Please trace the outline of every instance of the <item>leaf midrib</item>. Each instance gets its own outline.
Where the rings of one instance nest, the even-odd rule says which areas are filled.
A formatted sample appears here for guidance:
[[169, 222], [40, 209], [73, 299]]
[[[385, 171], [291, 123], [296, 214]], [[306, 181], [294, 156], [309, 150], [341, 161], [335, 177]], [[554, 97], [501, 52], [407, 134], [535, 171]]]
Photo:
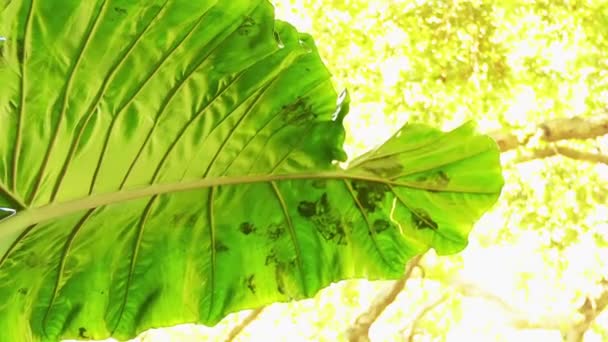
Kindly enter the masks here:
[[[348, 174], [348, 170], [338, 169], [330, 171], [268, 175], [253, 175], [234, 177], [225, 177], [201, 179], [192, 181], [150, 185], [139, 188], [92, 195], [70, 201], [54, 203], [41, 206], [28, 208], [7, 219], [0, 222], [0, 241], [35, 224], [73, 213], [89, 209], [155, 195], [193, 190], [220, 186], [278, 181], [313, 179], [338, 179], [343, 180], [347, 179], [383, 183], [388, 185], [428, 190], [490, 194], [496, 192], [494, 188], [489, 187], [482, 191], [472, 191], [471, 189], [445, 188], [433, 188], [426, 184], [393, 180], [367, 175]], [[0, 250], [0, 256], [5, 254], [6, 250]]]

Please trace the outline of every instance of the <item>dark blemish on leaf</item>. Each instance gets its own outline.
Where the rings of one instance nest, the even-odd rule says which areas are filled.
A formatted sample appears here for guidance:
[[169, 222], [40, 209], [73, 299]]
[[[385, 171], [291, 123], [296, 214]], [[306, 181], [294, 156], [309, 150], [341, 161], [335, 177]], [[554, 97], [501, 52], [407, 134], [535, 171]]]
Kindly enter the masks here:
[[87, 331], [87, 329], [83, 327], [79, 327], [78, 332], [79, 330], [78, 336], [81, 338], [88, 338], [86, 339], [90, 338], [90, 337], [86, 335]]
[[381, 177], [386, 178], [391, 178], [396, 177], [401, 174], [403, 170], [403, 166], [399, 162], [389, 158], [385, 158], [383, 163], [378, 162], [374, 165], [369, 165], [363, 166], [363, 169], [373, 173]]
[[373, 226], [374, 230], [376, 233], [380, 233], [390, 228], [391, 226], [389, 222], [385, 220], [379, 219], [378, 219], [374, 221]]
[[268, 232], [268, 236], [271, 241], [275, 241], [281, 237], [284, 233], [285, 229], [282, 225], [278, 224], [274, 224], [270, 226], [269, 227]]
[[[336, 241], [338, 245], [346, 245], [345, 232], [343, 223], [339, 220], [335, 220], [327, 223], [325, 226], [318, 225], [318, 230], [326, 241], [330, 241], [337, 237], [337, 241]], [[320, 229], [320, 227], [324, 227], [324, 229]]]
[[22, 295], [26, 295], [28, 291], [27, 288], [22, 288], [24, 287], [18, 289], [18, 293]]
[[14, 101], [9, 101], [9, 107], [11, 112], [16, 113], [18, 106], [16, 102]]
[[428, 229], [437, 230], [438, 226], [436, 222], [432, 220], [428, 213], [422, 209], [414, 209], [412, 213], [412, 223], [416, 229]]
[[[445, 171], [439, 170], [441, 171], [436, 172], [436, 173], [420, 175], [414, 179], [418, 182], [427, 182], [429, 185], [437, 187], [444, 187], [448, 185], [450, 181], [450, 178]], [[431, 191], [433, 190], [428, 190]]]
[[310, 218], [316, 214], [316, 204], [312, 202], [305, 201], [301, 201], [298, 205], [298, 213], [302, 216], [306, 218]]
[[385, 193], [389, 191], [390, 189], [386, 184], [363, 181], [352, 181], [351, 183], [353, 188], [357, 193], [357, 199], [363, 208], [367, 209], [370, 212], [374, 212], [379, 204], [385, 199]]
[[274, 31], [273, 30], [273, 34], [275, 41], [279, 47], [279, 48], [283, 48], [284, 47], [284, 43], [282, 41], [278, 32]]
[[246, 278], [246, 285], [249, 290], [254, 294], [255, 294], [256, 289], [255, 280], [255, 276], [253, 273]]
[[277, 263], [276, 267], [275, 268], [275, 280], [277, 284], [277, 288], [278, 292], [284, 295], [286, 294], [285, 289], [285, 285], [283, 280], [284, 266], [282, 263]]
[[269, 254], [266, 257], [265, 264], [266, 266], [277, 263], [276, 253], [275, 253], [274, 249], [271, 249]]
[[419, 176], [414, 179], [418, 182], [424, 182], [428, 180], [428, 175], [426, 174], [424, 174]]
[[323, 193], [321, 197], [318, 202], [316, 209], [316, 214], [319, 215], [324, 215], [329, 213], [331, 209], [330, 206], [327, 195], [327, 193]]
[[442, 186], [446, 186], [448, 185], [450, 181], [450, 177], [443, 171], [439, 171], [438, 174], [438, 185]]
[[286, 123], [298, 126], [310, 121], [318, 116], [314, 113], [312, 109], [312, 105], [306, 102], [309, 99], [298, 96], [295, 102], [287, 105], [282, 106], [283, 115]]
[[327, 185], [327, 184], [326, 180], [319, 179], [317, 180], [313, 180], [312, 183], [312, 187], [318, 189], [325, 189]]
[[182, 214], [176, 214], [172, 215], [171, 221], [172, 219], [173, 224], [175, 224], [182, 220], [182, 219], [184, 216], [183, 212]]
[[246, 16], [243, 22], [238, 29], [239, 34], [243, 36], [247, 35], [251, 32], [251, 28], [256, 25], [256, 24], [255, 20], [251, 17], [250, 16]]
[[187, 223], [187, 227], [192, 228], [192, 229], [196, 227], [197, 218], [195, 216], [192, 216], [188, 219]]
[[119, 14], [124, 15], [128, 14], [127, 13], [126, 9], [118, 7], [114, 7], [114, 11], [118, 13]]
[[347, 243], [346, 238], [345, 225], [339, 217], [333, 212], [327, 193], [323, 193], [319, 199], [315, 202], [301, 201], [298, 207], [298, 211], [300, 215], [310, 220], [314, 223], [316, 229], [323, 239], [327, 241], [335, 241], [340, 245], [346, 245]]
[[256, 229], [254, 225], [252, 223], [248, 222], [244, 222], [240, 225], [239, 229], [243, 234], [248, 235], [256, 231]]
[[229, 250], [229, 247], [224, 244], [224, 243], [220, 241], [216, 241], [215, 246], [215, 248], [218, 253], [223, 252], [225, 252]]

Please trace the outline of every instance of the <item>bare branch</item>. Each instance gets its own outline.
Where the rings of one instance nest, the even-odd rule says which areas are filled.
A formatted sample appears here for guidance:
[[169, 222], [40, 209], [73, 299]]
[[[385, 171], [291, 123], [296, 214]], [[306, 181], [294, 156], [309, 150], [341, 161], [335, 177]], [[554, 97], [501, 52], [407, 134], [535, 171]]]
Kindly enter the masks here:
[[518, 135], [511, 132], [497, 131], [487, 133], [496, 141], [503, 152], [527, 145], [531, 137], [538, 135], [540, 140], [546, 142], [554, 142], [562, 140], [577, 139], [588, 139], [597, 137], [608, 134], [608, 114], [604, 114], [589, 118], [578, 117], [555, 119], [547, 121], [536, 126], [526, 129], [524, 133]]
[[250, 324], [260, 315], [264, 308], [265, 307], [261, 307], [254, 310], [241, 322], [231, 330], [226, 339], [226, 342], [231, 342]]
[[522, 311], [512, 305], [497, 295], [470, 282], [466, 282], [460, 279], [457, 279], [452, 282], [456, 290], [466, 297], [479, 297], [496, 304], [509, 315], [513, 327], [520, 329], [541, 329], [558, 330], [562, 331], [564, 328], [569, 326], [569, 321], [567, 317], [557, 316], [546, 317], [536, 320], [531, 319]]
[[585, 161], [595, 163], [599, 163], [608, 164], [608, 156], [605, 155], [587, 152], [577, 150], [572, 148], [560, 146], [554, 146], [541, 149], [536, 149], [525, 155], [520, 158], [515, 159], [517, 163], [524, 162], [536, 159], [540, 159], [558, 155], [577, 160]]
[[447, 292], [440, 297], [436, 300], [423, 308], [413, 320], [411, 324], [410, 332], [407, 339], [408, 342], [412, 342], [416, 334], [417, 325], [422, 319], [425, 315], [447, 300], [449, 297], [449, 293]]
[[578, 310], [581, 315], [583, 315], [583, 319], [571, 326], [563, 335], [566, 342], [581, 342], [586, 332], [591, 326], [595, 320], [608, 306], [608, 281], [604, 278], [600, 282], [603, 286], [603, 292], [596, 298], [591, 298], [587, 297], [584, 302]]
[[589, 139], [608, 134], [608, 115], [598, 115], [598, 116], [587, 118], [576, 117], [564, 119], [556, 119], [547, 121], [539, 126], [543, 131], [543, 141], [552, 142], [568, 139]]
[[365, 342], [369, 341], [369, 330], [371, 326], [388, 306], [392, 303], [403, 289], [407, 281], [410, 277], [414, 268], [416, 268], [422, 257], [421, 255], [415, 257], [409, 262], [405, 273], [403, 277], [394, 283], [391, 289], [385, 294], [378, 296], [367, 310], [359, 316], [348, 330], [347, 335], [349, 342]]

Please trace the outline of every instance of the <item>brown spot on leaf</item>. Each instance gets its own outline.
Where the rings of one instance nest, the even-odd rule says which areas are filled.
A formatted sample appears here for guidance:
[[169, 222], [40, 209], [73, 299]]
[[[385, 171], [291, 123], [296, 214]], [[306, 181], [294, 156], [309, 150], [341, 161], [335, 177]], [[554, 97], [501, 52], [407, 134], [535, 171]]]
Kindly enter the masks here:
[[376, 219], [373, 224], [374, 231], [377, 233], [380, 233], [390, 228], [392, 226], [391, 225], [388, 221], [380, 219]]
[[314, 216], [316, 213], [316, 205], [314, 202], [302, 201], [298, 204], [298, 207], [297, 209], [299, 214], [303, 217], [308, 218]]
[[256, 290], [255, 278], [255, 274], [252, 274], [248, 276], [245, 281], [247, 287], [254, 295]]
[[436, 222], [432, 219], [428, 213], [422, 209], [414, 209], [412, 213], [412, 223], [416, 229], [426, 229], [437, 230], [438, 226]]
[[370, 212], [374, 212], [381, 204], [384, 201], [386, 192], [390, 191], [390, 189], [386, 184], [380, 183], [371, 182], [363, 181], [352, 181], [352, 188], [356, 191], [357, 195], [357, 199], [361, 205]]
[[84, 338], [88, 339], [90, 337], [88, 336], [87, 335], [87, 329], [83, 327], [79, 327], [78, 331], [79, 331], [78, 335], [80, 338]]
[[244, 222], [240, 224], [239, 229], [243, 234], [248, 235], [255, 232], [256, 230], [255, 226], [252, 223], [248, 222]]

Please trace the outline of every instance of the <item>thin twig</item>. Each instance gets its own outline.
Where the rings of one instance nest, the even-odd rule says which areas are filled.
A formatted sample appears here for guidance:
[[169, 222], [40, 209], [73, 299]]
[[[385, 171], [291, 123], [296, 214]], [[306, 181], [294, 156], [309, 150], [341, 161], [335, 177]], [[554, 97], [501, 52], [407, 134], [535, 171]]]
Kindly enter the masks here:
[[232, 329], [228, 335], [227, 339], [226, 337], [226, 342], [231, 342], [249, 325], [260, 315], [264, 308], [265, 307], [261, 307], [254, 310], [248, 315], [245, 318], [245, 319]]
[[369, 341], [369, 331], [372, 325], [382, 313], [396, 298], [403, 289], [407, 281], [410, 277], [414, 268], [416, 268], [420, 261], [423, 255], [420, 255], [415, 257], [409, 262], [404, 276], [395, 282], [391, 289], [386, 293], [376, 298], [369, 308], [356, 319], [354, 324], [348, 329], [347, 333], [348, 341], [353, 342], [362, 342]]
[[449, 297], [449, 293], [447, 292], [440, 297], [436, 300], [423, 308], [413, 320], [411, 324], [410, 332], [407, 338], [407, 342], [413, 342], [414, 336], [415, 338], [417, 326], [424, 316], [434, 309], [438, 306], [445, 302]]

